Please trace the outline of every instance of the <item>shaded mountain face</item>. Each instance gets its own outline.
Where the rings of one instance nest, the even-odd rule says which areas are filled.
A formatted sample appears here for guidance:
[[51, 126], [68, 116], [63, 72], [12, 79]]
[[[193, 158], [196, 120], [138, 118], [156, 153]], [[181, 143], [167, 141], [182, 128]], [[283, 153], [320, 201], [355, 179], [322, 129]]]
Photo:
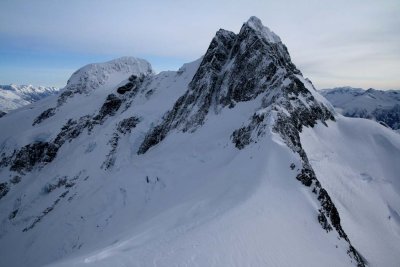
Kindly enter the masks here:
[[[139, 154], [144, 153], [152, 146], [163, 140], [167, 133], [173, 129], [177, 128], [183, 131], [194, 131], [203, 124], [206, 117], [210, 112], [217, 113], [226, 107], [233, 108], [238, 103], [259, 99], [261, 102], [257, 113], [253, 114], [248, 126], [239, 129], [233, 133], [234, 142], [240, 149], [263, 134], [264, 122], [275, 110], [276, 119], [285, 120], [291, 112], [298, 114], [297, 118], [292, 117], [293, 122], [297, 128], [301, 129], [302, 125], [314, 125], [318, 119], [323, 121], [334, 118], [332, 114], [325, 105], [317, 101], [311, 92], [307, 89], [300, 72], [291, 61], [286, 47], [275, 34], [263, 26], [258, 18], [252, 17], [242, 28], [238, 35], [228, 31], [222, 30], [218, 31], [203, 59], [198, 70], [189, 85], [189, 89], [175, 104], [172, 110], [167, 113], [164, 122], [153, 129], [146, 137], [138, 152]], [[280, 112], [283, 108], [286, 112]]]
[[32, 103], [49, 96], [54, 95], [58, 93], [59, 89], [54, 87], [46, 87], [40, 86], [36, 87], [31, 85], [18, 85], [13, 84], [9, 85], [0, 85], [0, 117], [3, 116], [10, 111]]
[[[184, 65], [176, 72], [154, 73], [146, 60], [127, 57], [108, 62], [88, 65], [75, 72], [59, 95], [47, 98], [0, 120], [0, 152], [0, 250], [4, 252], [0, 265], [11, 266], [128, 266], [178, 266], [182, 265], [217, 266], [263, 266], [267, 265], [290, 266], [364, 266], [368, 264], [395, 266], [399, 248], [391, 246], [400, 240], [393, 232], [399, 226], [396, 215], [399, 208], [399, 183], [395, 181], [399, 168], [393, 160], [376, 161], [373, 172], [359, 163], [343, 168], [374, 178], [382, 169], [389, 188], [362, 192], [350, 198], [351, 203], [358, 203], [366, 193], [374, 198], [380, 210], [390, 210], [392, 218], [389, 227], [385, 216], [356, 205], [345, 205], [339, 192], [346, 192], [356, 181], [335, 183], [336, 178], [324, 179], [334, 170], [314, 164], [329, 156], [333, 158], [340, 150], [326, 154], [313, 146], [315, 136], [329, 135], [332, 140], [350, 140], [354, 138], [343, 119], [292, 63], [287, 49], [278, 36], [263, 25], [257, 17], [251, 17], [237, 34], [219, 29], [202, 59]], [[387, 159], [400, 155], [400, 140], [380, 125], [361, 125], [364, 134], [375, 137], [373, 145], [386, 144], [381, 152]], [[385, 237], [384, 241], [363, 238], [369, 231], [374, 231]], [[360, 230], [351, 226], [371, 217], [378, 224], [360, 224]], [[377, 149], [364, 152], [366, 158]], [[358, 217], [348, 215], [357, 211]]]
[[321, 94], [328, 99], [337, 110], [345, 116], [350, 117], [363, 118], [375, 120], [383, 125], [391, 128], [394, 130], [400, 131], [400, 90], [386, 90], [388, 91], [376, 90], [371, 88], [367, 90], [349, 87], [339, 87], [337, 88], [320, 90]]

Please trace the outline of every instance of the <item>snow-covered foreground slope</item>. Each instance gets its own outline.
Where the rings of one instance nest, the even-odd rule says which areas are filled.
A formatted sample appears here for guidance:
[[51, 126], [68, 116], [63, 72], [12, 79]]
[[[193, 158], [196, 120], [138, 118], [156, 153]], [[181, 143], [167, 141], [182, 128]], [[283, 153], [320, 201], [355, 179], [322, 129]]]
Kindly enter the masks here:
[[59, 89], [52, 87], [45, 87], [41, 86], [37, 87], [30, 85], [18, 85], [13, 84], [9, 85], [0, 85], [0, 112], [8, 113], [10, 111], [37, 101], [48, 96], [52, 95], [57, 94]]
[[400, 175], [400, 139], [396, 133], [374, 122], [366, 120], [337, 116], [337, 122], [329, 123], [329, 127], [319, 125], [312, 129], [306, 129], [301, 136], [302, 143], [309, 157], [311, 163], [321, 183], [329, 192], [341, 215], [343, 225], [354, 245], [361, 253], [366, 256], [371, 266], [397, 266], [400, 262], [400, 247], [399, 243], [400, 233]]
[[[391, 195], [377, 188], [372, 195], [380, 204], [371, 208], [364, 201], [364, 197], [348, 197], [349, 203], [340, 199], [340, 193], [353, 188], [344, 181], [345, 177], [320, 177], [331, 169], [334, 174], [338, 165], [330, 165], [322, 173], [314, 161], [319, 155], [312, 138], [326, 132], [332, 135], [332, 142], [343, 137], [342, 144], [350, 144], [358, 132], [348, 127], [340, 127], [344, 121], [293, 64], [286, 48], [277, 35], [262, 25], [259, 19], [252, 17], [243, 26], [238, 34], [219, 29], [202, 59], [184, 65], [179, 71], [154, 74], [149, 63], [144, 60], [126, 57], [104, 63], [90, 64], [77, 71], [60, 94], [24, 107], [0, 120], [0, 160], [0, 266], [291, 266], [366, 266], [398, 266], [399, 234], [394, 234], [385, 242], [391, 228], [397, 233], [400, 195], [395, 186]], [[374, 159], [374, 171], [389, 170], [380, 177], [396, 182], [399, 135], [389, 135], [383, 126], [370, 122], [361, 130], [368, 136], [383, 136], [386, 143], [368, 150], [370, 139], [357, 140], [365, 159]], [[385, 223], [388, 218], [381, 218], [382, 211], [375, 211], [384, 201], [390, 209], [390, 229]], [[358, 172], [360, 167], [348, 163], [346, 169]], [[355, 225], [371, 218], [375, 220], [356, 229]], [[357, 217], [353, 217], [352, 207], [360, 207]], [[382, 240], [367, 231], [382, 233]], [[362, 171], [374, 178], [377, 173]], [[375, 156], [379, 147], [382, 160]]]
[[337, 88], [320, 90], [321, 94], [328, 99], [339, 112], [345, 116], [350, 117], [365, 118], [377, 121], [395, 130], [400, 131], [400, 90], [389, 90], [385, 91], [372, 89], [364, 90], [359, 88], [345, 87], [339, 87]]
[[[164, 209], [153, 217], [133, 227], [121, 237], [115, 238], [118, 242], [76, 258], [52, 265], [53, 266], [284, 266], [296, 266], [300, 263], [309, 266], [353, 266], [346, 254], [346, 246], [342, 241], [322, 230], [316, 218], [315, 204], [302, 185], [295, 178], [297, 172], [289, 167], [292, 163], [299, 164], [296, 157], [284, 144], [270, 136], [251, 149], [245, 150], [239, 155], [226, 140], [223, 133], [218, 126], [211, 123], [204, 131], [198, 133], [196, 139], [199, 144], [212, 143], [206, 148], [199, 148], [187, 140], [184, 145], [177, 140], [169, 140], [161, 146], [157, 156], [149, 154], [151, 158], [169, 167], [174, 165], [171, 161], [180, 161], [186, 170], [179, 171], [148, 166], [150, 170], [158, 169], [160, 178], [165, 179], [164, 193], [156, 204], [171, 202], [176, 202], [170, 207]], [[213, 136], [221, 136], [220, 140], [208, 141], [210, 131]], [[171, 183], [182, 184], [182, 187], [169, 188]], [[172, 150], [177, 152], [167, 155], [161, 151]], [[148, 205], [154, 204], [157, 200], [152, 199]], [[175, 177], [168, 177], [167, 173], [172, 173]], [[181, 149], [174, 149], [179, 144]]]

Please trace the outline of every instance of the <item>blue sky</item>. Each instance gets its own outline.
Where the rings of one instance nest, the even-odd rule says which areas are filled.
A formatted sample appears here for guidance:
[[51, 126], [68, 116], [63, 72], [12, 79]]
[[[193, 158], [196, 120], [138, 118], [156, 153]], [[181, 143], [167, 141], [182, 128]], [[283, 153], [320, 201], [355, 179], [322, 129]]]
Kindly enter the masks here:
[[123, 56], [134, 56], [147, 59], [156, 71], [177, 69], [184, 63], [197, 59], [204, 53], [216, 31], [222, 28], [238, 32], [243, 22], [253, 15], [259, 17], [263, 23], [279, 35], [288, 48], [294, 62], [305, 76], [309, 77], [317, 87], [322, 88], [346, 85], [365, 88], [372, 87], [386, 89], [400, 87], [400, 1], [396, 0], [344, 0], [328, 1], [316, 0], [248, 1], [241, 0], [199, 1], [177, 0], [173, 1], [83, 0], [38, 0], [34, 1], [22, 0], [0, 0], [0, 84], [12, 83], [42, 85], [63, 86], [74, 71], [85, 64], [104, 61]]

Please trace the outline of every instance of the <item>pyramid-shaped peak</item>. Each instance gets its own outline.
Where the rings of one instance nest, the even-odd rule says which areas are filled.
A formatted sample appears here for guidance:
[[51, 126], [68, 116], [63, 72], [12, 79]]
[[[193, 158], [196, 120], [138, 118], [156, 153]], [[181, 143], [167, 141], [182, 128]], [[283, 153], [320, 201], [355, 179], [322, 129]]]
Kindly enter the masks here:
[[263, 38], [267, 41], [273, 43], [280, 43], [281, 41], [280, 37], [277, 35], [267, 27], [263, 25], [261, 20], [257, 17], [255, 16], [251, 16], [247, 22], [243, 24], [242, 30], [247, 27], [248, 27], [254, 30], [259, 36]]

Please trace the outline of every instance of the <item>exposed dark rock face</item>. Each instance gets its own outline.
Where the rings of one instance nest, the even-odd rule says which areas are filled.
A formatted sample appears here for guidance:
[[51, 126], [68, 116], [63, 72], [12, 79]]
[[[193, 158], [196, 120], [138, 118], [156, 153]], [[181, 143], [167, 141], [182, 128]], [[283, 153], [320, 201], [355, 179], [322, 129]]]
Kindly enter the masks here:
[[67, 121], [67, 123], [63, 126], [58, 134], [55, 139], [54, 142], [58, 147], [61, 147], [66, 141], [70, 141], [76, 138], [87, 128], [91, 129], [93, 126], [92, 117], [90, 116], [84, 116], [77, 120], [73, 120], [71, 119]]
[[322, 227], [324, 229], [328, 232], [332, 231], [333, 230], [324, 213], [320, 208], [318, 216], [318, 220]]
[[7, 182], [2, 182], [4, 183], [0, 183], [0, 199], [4, 197], [9, 191], [9, 187]]
[[58, 203], [59, 205], [60, 200], [66, 197], [69, 192], [70, 191], [65, 191], [57, 198], [51, 206], [46, 208], [40, 215], [36, 217], [34, 221], [27, 227], [22, 230], [22, 232], [26, 232], [30, 230], [35, 227], [35, 225], [41, 221], [47, 214], [54, 210]]
[[16, 153], [15, 149], [12, 154], [9, 156], [8, 157], [4, 151], [0, 156], [0, 168], [8, 166], [11, 164], [12, 160]]
[[129, 82], [123, 86], [119, 87], [117, 90], [118, 93], [120, 94], [124, 94], [129, 91], [132, 90], [132, 89], [134, 85], [132, 82]]
[[31, 171], [36, 165], [45, 165], [53, 161], [56, 156], [59, 149], [66, 141], [71, 141], [80, 135], [85, 128], [93, 127], [92, 126], [91, 116], [84, 116], [77, 121], [70, 119], [61, 129], [59, 133], [53, 141], [45, 142], [37, 142], [27, 145], [16, 151], [10, 157], [3, 156], [1, 160], [1, 166], [3, 167], [11, 165], [10, 170], [13, 171], [22, 173]]
[[117, 89], [117, 92], [120, 94], [124, 94], [129, 91], [135, 90], [144, 80], [145, 76], [141, 75], [140, 76], [134, 75], [132, 75], [128, 78], [129, 82], [122, 86]]
[[63, 177], [59, 178], [56, 183], [49, 183], [44, 186], [42, 191], [44, 192], [42, 193], [48, 194], [58, 188], [65, 187], [65, 188], [69, 188], [75, 185], [75, 183], [71, 181], [70, 182], [66, 176]]
[[50, 108], [46, 110], [41, 113], [34, 121], [32, 125], [35, 126], [33, 125], [39, 124], [43, 121], [55, 115], [56, 108]]
[[11, 220], [15, 218], [19, 210], [17, 209], [15, 210], [13, 210], [9, 215], [9, 220]]
[[290, 169], [293, 170], [295, 169], [296, 165], [293, 163], [290, 164]]
[[100, 110], [97, 116], [94, 117], [94, 119], [98, 121], [103, 122], [106, 117], [109, 116], [113, 116], [117, 112], [120, 107], [122, 103], [122, 100], [114, 94], [109, 94], [111, 95], [108, 95], [106, 100]]
[[212, 103], [220, 87], [223, 80], [223, 67], [227, 62], [230, 51], [234, 44], [236, 35], [232, 32], [223, 30], [219, 30], [210, 45], [197, 71], [189, 85], [189, 90], [181, 97], [177, 101], [171, 111], [165, 114], [163, 122], [154, 128], [146, 137], [143, 143], [139, 149], [138, 154], [143, 154], [151, 147], [163, 140], [169, 131], [180, 126], [183, 131], [194, 130], [198, 126], [203, 124], [204, 120], [210, 109]]
[[[276, 35], [271, 32], [264, 33], [257, 18], [249, 23], [244, 24], [238, 35], [224, 30], [218, 31], [209, 48], [199, 68], [189, 86], [189, 90], [176, 102], [172, 110], [165, 115], [162, 123], [154, 128], [146, 137], [139, 149], [138, 154], [143, 154], [151, 147], [163, 140], [169, 131], [176, 128], [186, 131], [195, 131], [198, 126], [203, 124], [207, 114], [211, 111], [217, 112], [227, 106], [231, 108], [235, 106], [235, 103], [252, 100], [263, 94], [263, 103], [261, 108], [278, 109], [283, 106], [288, 109], [296, 109], [304, 123], [296, 121], [296, 125], [305, 125], [310, 126], [314, 125], [316, 120], [321, 119], [333, 118], [332, 114], [322, 105], [320, 105], [296, 75], [301, 74], [291, 61], [288, 51]], [[259, 114], [254, 114], [251, 123], [233, 133], [233, 139], [238, 148], [242, 148], [252, 140], [250, 133], [254, 128], [258, 128], [257, 136], [263, 135], [261, 127], [265, 115]], [[307, 103], [300, 101], [299, 96], [303, 97]], [[307, 106], [312, 103], [311, 109]]]
[[242, 28], [232, 49], [231, 56], [234, 60], [234, 64], [231, 71], [227, 74], [227, 91], [226, 95], [221, 97], [220, 101], [225, 105], [236, 102], [248, 101], [254, 99], [260, 94], [266, 91], [276, 82], [279, 77], [279, 71], [284, 70], [289, 73], [297, 74], [301, 74], [300, 72], [291, 61], [289, 54], [285, 45], [280, 41], [271, 42], [265, 39], [259, 31], [252, 26], [245, 24]]
[[252, 136], [253, 132], [256, 132], [256, 136], [259, 137], [263, 135], [264, 135], [264, 130], [267, 124], [263, 123], [265, 116], [264, 114], [256, 114], [256, 113], [252, 116], [250, 124], [244, 127], [242, 127], [238, 129], [233, 132], [231, 137], [233, 142], [238, 149], [242, 149], [246, 146], [253, 142]]
[[41, 123], [51, 117], [55, 115], [58, 107], [59, 107], [66, 102], [67, 98], [72, 97], [74, 94], [74, 90], [64, 90], [59, 96], [57, 100], [57, 107], [53, 107], [46, 110], [41, 113], [33, 122], [33, 126]]
[[[0, 168], [11, 165], [10, 170], [22, 173], [24, 172], [31, 171], [33, 167], [39, 164], [45, 165], [53, 160], [56, 156], [59, 149], [65, 142], [70, 141], [76, 138], [87, 128], [89, 134], [96, 125], [103, 124], [107, 118], [115, 115], [120, 109], [123, 103], [133, 99], [136, 95], [140, 86], [145, 79], [145, 75], [130, 75], [129, 82], [124, 88], [124, 96], [120, 97], [114, 94], [109, 94], [98, 112], [95, 116], [91, 115], [87, 115], [82, 117], [77, 120], [70, 119], [62, 128], [54, 140], [47, 142], [39, 142], [27, 145], [8, 157], [2, 153], [0, 160]], [[139, 121], [139, 119], [132, 117], [122, 121], [118, 126], [119, 133], [125, 134], [129, 132], [131, 128], [134, 128]], [[57, 108], [49, 108], [40, 114], [35, 120], [33, 125], [38, 124], [55, 114]], [[114, 141], [116, 147], [118, 143], [119, 136]], [[58, 97], [63, 99], [63, 94], [72, 91], [66, 91]]]
[[57, 107], [59, 107], [63, 105], [67, 100], [67, 99], [71, 97], [77, 93], [81, 91], [79, 87], [80, 86], [71, 86], [70, 90], [63, 91], [59, 96], [57, 100]]
[[119, 124], [118, 122], [117, 131], [120, 132], [122, 134], [126, 134], [131, 132], [132, 129], [136, 127], [136, 126], [140, 121], [140, 119], [136, 117], [133, 116], [125, 119], [123, 119]]
[[117, 134], [119, 133], [114, 133], [112, 137], [108, 142], [108, 145], [110, 145], [111, 149], [109, 153], [108, 153], [104, 162], [102, 163], [101, 168], [105, 170], [109, 169], [113, 166], [114, 166], [116, 159], [116, 153], [119, 142], [120, 136]]
[[101, 168], [106, 170], [111, 168], [115, 164], [116, 158], [116, 154], [120, 139], [123, 135], [131, 133], [131, 130], [136, 127], [136, 126], [140, 121], [141, 120], [134, 116], [125, 119], [118, 123], [117, 127], [117, 131], [113, 134], [112, 138], [109, 140], [108, 144], [110, 145], [111, 149], [109, 153], [107, 154], [106, 159], [103, 163], [101, 167]]
[[178, 114], [181, 103], [183, 103], [185, 96], [181, 96], [177, 101], [174, 106], [172, 110], [167, 113], [164, 117], [164, 119], [163, 123], [153, 128], [151, 132], [147, 134], [143, 142], [139, 148], [138, 153], [139, 154], [143, 154], [151, 147], [157, 144], [163, 140], [166, 136], [170, 130], [177, 126], [174, 123], [174, 119]]
[[10, 168], [10, 170], [20, 172], [27, 171], [31, 171], [34, 166], [40, 163], [45, 164], [49, 163], [54, 159], [56, 155], [59, 147], [52, 143], [44, 142], [37, 142], [32, 144], [28, 144], [19, 150], [14, 159]]
[[138, 77], [137, 75], [132, 75], [127, 79], [131, 82], [136, 81]]
[[235, 145], [238, 149], [242, 149], [246, 146], [250, 144], [252, 141], [251, 136], [252, 128], [249, 126], [245, 126], [247, 127], [243, 127], [234, 131], [232, 135], [232, 140]]
[[[21, 173], [31, 171], [36, 165], [45, 165], [54, 160], [60, 147], [66, 142], [71, 141], [76, 138], [86, 129], [90, 133], [94, 126], [101, 124], [109, 117], [114, 115], [120, 108], [123, 102], [126, 101], [126, 98], [121, 99], [114, 94], [110, 94], [107, 98], [96, 116], [87, 115], [82, 117], [77, 120], [70, 119], [61, 129], [53, 141], [32, 143], [22, 147], [19, 151], [15, 151], [12, 155], [7, 157], [3, 154], [0, 161], [0, 167], [3, 167], [11, 165], [10, 170]], [[136, 124], [136, 120], [129, 118], [131, 119], [124, 120], [120, 126], [121, 131], [129, 131], [131, 126]], [[54, 109], [50, 109], [41, 114], [47, 113], [51, 114], [50, 110]]]
[[[162, 123], [155, 128], [147, 135], [137, 154], [142, 154], [165, 138], [166, 134], [171, 130], [177, 128], [183, 131], [195, 131], [197, 127], [203, 124], [207, 114], [211, 112], [217, 112], [226, 106], [232, 107], [238, 102], [248, 101], [257, 98], [259, 94], [269, 91], [281, 84], [288, 74], [301, 74], [291, 62], [288, 51], [276, 35], [271, 32], [260, 32], [261, 22], [254, 17], [249, 22], [244, 24], [238, 35], [224, 30], [219, 30], [210, 45], [197, 72], [189, 85], [189, 89], [175, 104], [172, 110], [165, 115]], [[266, 39], [267, 33], [276, 39], [272, 41]]]
[[7, 114], [7, 113], [0, 110], [0, 118]]

